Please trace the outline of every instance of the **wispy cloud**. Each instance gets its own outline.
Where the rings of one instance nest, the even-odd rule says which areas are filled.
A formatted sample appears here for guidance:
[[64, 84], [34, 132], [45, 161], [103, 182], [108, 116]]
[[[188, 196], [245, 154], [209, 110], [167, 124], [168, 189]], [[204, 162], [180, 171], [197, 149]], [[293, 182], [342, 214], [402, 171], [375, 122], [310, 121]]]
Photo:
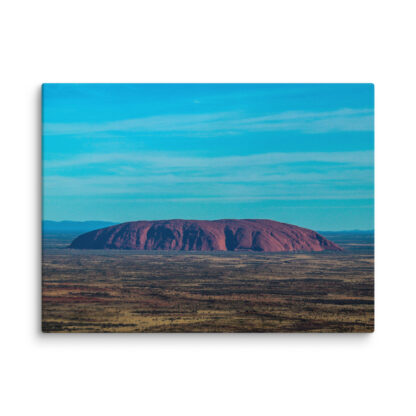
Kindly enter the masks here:
[[235, 167], [247, 167], [284, 164], [290, 163], [313, 162], [335, 163], [368, 166], [372, 166], [374, 157], [373, 151], [353, 151], [351, 152], [316, 152], [268, 153], [237, 156], [211, 157], [193, 157], [185, 156], [175, 153], [149, 152], [123, 153], [99, 153], [83, 154], [72, 158], [60, 160], [49, 160], [45, 161], [45, 168], [52, 169], [87, 165], [108, 164], [127, 164], [133, 168], [135, 164], [146, 165], [151, 165], [157, 168], [192, 168], [213, 167], [217, 168], [226, 167], [230, 168]]
[[[111, 197], [118, 195], [130, 199], [136, 199], [154, 201], [202, 201], [206, 200], [219, 201], [250, 201], [296, 199], [354, 199], [373, 198], [373, 193], [371, 183], [366, 183], [355, 175], [355, 179], [348, 181], [346, 175], [333, 180], [312, 175], [308, 178], [286, 175], [286, 177], [275, 177], [274, 181], [262, 182], [261, 177], [245, 179], [241, 177], [233, 178], [221, 178], [212, 183], [207, 177], [186, 179], [179, 177], [149, 177], [145, 178], [139, 177], [122, 178], [113, 176], [89, 177], [76, 177], [52, 176], [45, 178], [45, 192], [50, 196], [100, 196]], [[344, 183], [344, 187], [338, 187], [340, 181]], [[361, 186], [357, 189], [356, 185], [359, 180]]]
[[279, 131], [297, 131], [308, 134], [349, 131], [373, 131], [373, 109], [350, 109], [346, 108], [332, 111], [318, 112], [294, 111], [271, 114], [254, 117], [248, 117], [242, 112], [227, 112], [200, 114], [189, 114], [165, 115], [122, 120], [118, 120], [100, 123], [44, 123], [44, 135], [85, 135], [97, 133], [114, 132], [151, 133], [182, 132], [187, 133], [191, 132], [198, 133], [210, 132], [215, 133], [221, 132], [225, 134], [244, 132]]
[[171, 115], [155, 116], [132, 119], [111, 121], [100, 123], [44, 123], [44, 134], [58, 135], [79, 134], [87, 134], [99, 132], [116, 132], [120, 131], [143, 132], [154, 132], [177, 131], [202, 128], [204, 126], [208, 126], [214, 122], [232, 117], [234, 113], [228, 113], [189, 114], [177, 115]]
[[[373, 190], [373, 151], [357, 151], [355, 152], [332, 152], [276, 153], [254, 154], [242, 156], [210, 157], [186, 157], [175, 154], [151, 152], [147, 153], [113, 154], [85, 154], [71, 159], [45, 162], [45, 195], [123, 195], [129, 198], [139, 198], [145, 200], [159, 198], [175, 201], [223, 201], [232, 200], [251, 201], [289, 199], [352, 198], [371, 198]], [[87, 175], [86, 166], [97, 165], [93, 175]]]

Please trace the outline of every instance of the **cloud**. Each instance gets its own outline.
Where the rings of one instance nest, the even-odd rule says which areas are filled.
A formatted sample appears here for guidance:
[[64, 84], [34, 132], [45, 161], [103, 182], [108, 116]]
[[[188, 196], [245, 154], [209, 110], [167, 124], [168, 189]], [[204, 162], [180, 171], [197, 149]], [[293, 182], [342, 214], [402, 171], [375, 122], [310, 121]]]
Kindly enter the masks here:
[[45, 123], [43, 133], [47, 135], [60, 135], [87, 134], [103, 132], [119, 132], [123, 131], [134, 132], [155, 132], [178, 131], [203, 128], [203, 126], [208, 126], [215, 121], [232, 117], [234, 113], [210, 113], [206, 114], [193, 114], [175, 115], [153, 116], [133, 119], [121, 120], [99, 123]]
[[247, 117], [241, 112], [227, 112], [199, 114], [164, 115], [98, 123], [45, 123], [43, 133], [47, 135], [87, 135], [97, 133], [113, 132], [152, 133], [180, 132], [187, 133], [217, 133], [229, 134], [241, 132], [282, 131], [296, 131], [307, 134], [350, 131], [372, 131], [374, 127], [373, 109], [350, 109], [346, 108], [332, 111], [316, 112], [295, 111], [251, 117]]
[[[198, 178], [168, 177], [144, 177], [140, 176], [124, 178], [113, 176], [93, 176], [87, 177], [53, 176], [45, 177], [44, 184], [44, 192], [46, 196], [101, 196], [112, 198], [117, 195], [132, 200], [177, 202], [230, 201], [253, 201], [299, 199], [360, 199], [373, 197], [372, 182], [365, 182], [355, 174], [355, 179], [349, 180], [349, 173], [345, 175], [338, 175], [338, 179], [323, 178], [313, 175], [308, 178], [288, 175], [263, 182], [261, 175], [245, 180], [242, 176], [234, 178], [228, 177], [213, 181], [206, 177]], [[355, 186], [359, 181], [360, 187]], [[338, 185], [343, 182], [343, 186]]]
[[[373, 198], [373, 151], [368, 151], [346, 152], [272, 153], [237, 156], [215, 157], [186, 157], [174, 154], [152, 152], [148, 153], [113, 154], [84, 154], [72, 159], [45, 162], [45, 195], [49, 196], [64, 195], [85, 196], [100, 195], [122, 195], [129, 198], [137, 198], [145, 200], [198, 201], [210, 200], [215, 201], [239, 200], [244, 201], [291, 199], [306, 199], [343, 198], [350, 199]], [[95, 166], [92, 171], [87, 171], [90, 164]]]
[[336, 111], [324, 112], [316, 112], [294, 111], [242, 120], [243, 125], [246, 125], [248, 129], [253, 128], [265, 131], [284, 130], [293, 130], [308, 134], [332, 132], [353, 131], [373, 131], [373, 110], [367, 109], [341, 109]]
[[313, 162], [347, 164], [365, 166], [372, 166], [374, 159], [374, 151], [352, 151], [350, 152], [314, 152], [268, 153], [237, 156], [207, 157], [192, 157], [182, 156], [177, 153], [147, 152], [125, 153], [98, 153], [82, 154], [69, 159], [57, 160], [46, 160], [44, 163], [45, 168], [49, 169], [66, 168], [80, 166], [107, 164], [112, 166], [125, 164], [132, 168], [136, 165], [143, 165], [152, 166], [156, 168], [221, 168], [226, 167], [245, 168], [257, 166], [273, 165], [295, 163]]

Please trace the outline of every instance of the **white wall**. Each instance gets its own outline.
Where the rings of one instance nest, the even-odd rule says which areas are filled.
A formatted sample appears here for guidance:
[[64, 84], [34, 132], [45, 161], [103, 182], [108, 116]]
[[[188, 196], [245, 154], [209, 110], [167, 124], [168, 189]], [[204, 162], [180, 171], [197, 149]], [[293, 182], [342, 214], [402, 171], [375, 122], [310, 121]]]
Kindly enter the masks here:
[[[415, 270], [414, 266], [415, 232], [415, 52], [414, 48], [415, 28], [411, 1], [279, 1], [126, 1], [5, 1], [0, 5], [1, 73], [0, 105], [1, 135], [1, 267], [1, 394], [0, 409], [4, 415], [263, 415], [268, 414], [295, 415], [410, 414], [414, 411], [415, 335], [414, 326]], [[374, 335], [171, 335], [40, 335], [40, 150], [40, 83], [45, 82], [151, 82], [375, 82], [376, 90], [376, 330]]]

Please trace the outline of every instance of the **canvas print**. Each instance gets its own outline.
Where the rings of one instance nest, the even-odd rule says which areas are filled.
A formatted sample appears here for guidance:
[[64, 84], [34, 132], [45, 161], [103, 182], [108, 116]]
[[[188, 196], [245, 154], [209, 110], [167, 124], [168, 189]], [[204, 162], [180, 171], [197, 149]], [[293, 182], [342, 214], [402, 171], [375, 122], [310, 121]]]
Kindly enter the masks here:
[[42, 221], [42, 331], [47, 332], [129, 332], [133, 333], [178, 332], [372, 332], [374, 328], [374, 86], [370, 84], [43, 84], [42, 91], [43, 216]]

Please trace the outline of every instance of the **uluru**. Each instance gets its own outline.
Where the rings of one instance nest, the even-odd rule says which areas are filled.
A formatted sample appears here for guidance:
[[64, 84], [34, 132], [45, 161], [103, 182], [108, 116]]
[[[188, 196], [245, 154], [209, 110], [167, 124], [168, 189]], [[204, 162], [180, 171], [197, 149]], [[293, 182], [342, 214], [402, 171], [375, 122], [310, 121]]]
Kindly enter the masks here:
[[227, 219], [208, 221], [210, 220], [175, 220], [143, 221], [128, 222], [103, 228], [85, 233], [75, 238], [69, 247], [76, 249], [119, 249], [144, 250], [220, 251], [288, 252], [301, 251], [323, 251], [328, 250], [339, 251], [341, 248], [315, 231], [297, 226], [266, 219]]

